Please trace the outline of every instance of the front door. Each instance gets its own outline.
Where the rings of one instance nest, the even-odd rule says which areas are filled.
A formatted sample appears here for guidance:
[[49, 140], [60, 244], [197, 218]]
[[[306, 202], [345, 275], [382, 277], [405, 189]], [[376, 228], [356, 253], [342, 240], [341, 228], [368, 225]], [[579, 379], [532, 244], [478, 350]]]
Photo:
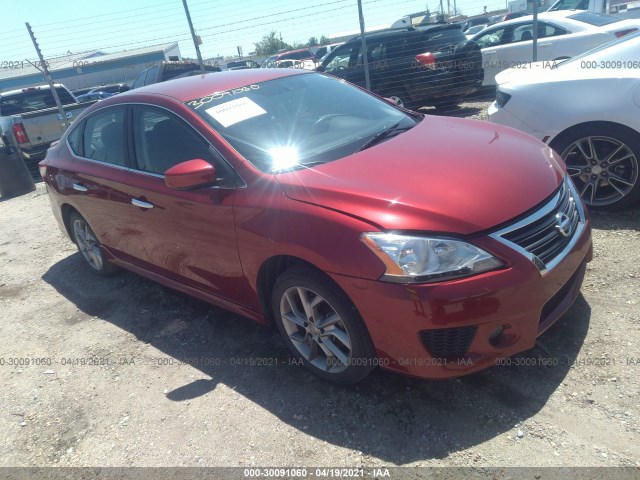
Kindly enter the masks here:
[[[140, 255], [145, 254], [150, 269], [211, 293], [242, 303], [244, 278], [240, 263], [235, 232], [233, 205], [236, 188], [232, 170], [202, 136], [183, 120], [164, 109], [143, 105], [135, 105], [133, 109], [132, 121], [133, 139], [136, 164], [129, 181], [129, 190], [132, 197], [132, 213], [134, 225], [138, 232]], [[206, 160], [214, 165], [221, 180], [217, 186], [184, 191], [174, 190], [165, 185], [163, 173], [174, 165], [196, 158]]]

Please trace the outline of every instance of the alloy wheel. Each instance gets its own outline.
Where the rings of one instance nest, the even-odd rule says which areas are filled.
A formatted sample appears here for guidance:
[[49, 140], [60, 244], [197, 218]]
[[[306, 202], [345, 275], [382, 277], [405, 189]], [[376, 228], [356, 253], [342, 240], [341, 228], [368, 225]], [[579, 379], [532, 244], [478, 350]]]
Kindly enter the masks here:
[[590, 206], [607, 206], [619, 201], [632, 191], [638, 179], [638, 160], [632, 149], [622, 141], [608, 136], [588, 136], [579, 139], [570, 144], [562, 153], [562, 157], [566, 163], [568, 172], [580, 194], [583, 200]]
[[286, 334], [295, 348], [302, 357], [318, 369], [328, 373], [339, 373], [343, 371], [349, 366], [352, 355], [352, 342], [343, 321], [340, 316], [325, 298], [311, 290], [303, 287], [291, 287], [285, 291], [281, 298], [280, 305], [280, 312]]
[[100, 250], [100, 246], [94, 234], [88, 225], [84, 220], [78, 218], [73, 221], [73, 229], [76, 242], [81, 253], [89, 265], [94, 269], [100, 271], [103, 265], [103, 261], [102, 254]]

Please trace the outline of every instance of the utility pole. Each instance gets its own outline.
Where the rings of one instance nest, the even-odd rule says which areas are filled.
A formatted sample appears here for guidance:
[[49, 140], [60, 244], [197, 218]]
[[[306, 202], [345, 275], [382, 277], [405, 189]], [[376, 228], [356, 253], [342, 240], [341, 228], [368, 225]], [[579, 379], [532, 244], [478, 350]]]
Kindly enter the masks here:
[[370, 90], [370, 80], [368, 62], [368, 55], [366, 42], [365, 35], [365, 27], [362, 6], [362, 0], [358, 0], [358, 4], [359, 18], [361, 35], [363, 58], [363, 65], [365, 73], [365, 86], [367, 90]]
[[533, 50], [533, 54], [532, 58], [533, 62], [537, 62], [537, 50], [538, 28], [538, 0], [534, 0], [533, 3], [533, 40], [532, 44]]
[[204, 65], [199, 47], [201, 40], [195, 33], [186, 0], [182, 0], [191, 33], [193, 40], [197, 56], [198, 62], [200, 66], [201, 71], [205, 71]]
[[70, 123], [63, 108], [55, 87], [54, 83], [52, 79], [46, 63], [43, 56], [29, 23], [25, 22], [27, 28], [32, 41], [39, 58], [40, 62], [40, 66], [39, 70], [43, 72], [48, 83], [54, 100], [57, 106], [61, 116], [61, 121], [62, 119], [65, 123], [66, 128], [70, 127]]

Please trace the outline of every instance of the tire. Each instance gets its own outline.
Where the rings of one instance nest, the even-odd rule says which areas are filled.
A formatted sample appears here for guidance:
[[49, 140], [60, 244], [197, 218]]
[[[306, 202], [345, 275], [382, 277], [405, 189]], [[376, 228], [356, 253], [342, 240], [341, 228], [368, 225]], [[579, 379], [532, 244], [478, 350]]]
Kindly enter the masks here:
[[[375, 367], [375, 352], [368, 332], [357, 310], [341, 289], [322, 273], [314, 269], [303, 267], [293, 267], [285, 272], [277, 279], [272, 295], [272, 305], [275, 322], [285, 342], [296, 359], [304, 364], [307, 369], [322, 379], [338, 384], [347, 385], [357, 383], [367, 376]], [[303, 298], [307, 306], [306, 311], [303, 303]]]
[[595, 123], [572, 128], [552, 141], [550, 146], [562, 157], [567, 166], [567, 170], [584, 202], [592, 209], [613, 210], [625, 208], [637, 202], [640, 198], [639, 164], [640, 158], [640, 134], [624, 126], [600, 123]]
[[86, 264], [89, 268], [93, 272], [103, 276], [111, 276], [117, 271], [116, 267], [105, 259], [100, 244], [91, 228], [83, 217], [76, 212], [72, 212], [69, 219], [73, 239]]
[[435, 109], [445, 112], [451, 111], [455, 110], [459, 108], [459, 104], [462, 100], [458, 97], [453, 97], [451, 98], [445, 97], [439, 98], [433, 101]]
[[386, 97], [395, 101], [396, 105], [402, 108], [410, 110], [417, 110], [419, 107], [419, 103], [415, 101], [412, 101], [404, 88], [397, 88], [392, 91], [384, 95]]

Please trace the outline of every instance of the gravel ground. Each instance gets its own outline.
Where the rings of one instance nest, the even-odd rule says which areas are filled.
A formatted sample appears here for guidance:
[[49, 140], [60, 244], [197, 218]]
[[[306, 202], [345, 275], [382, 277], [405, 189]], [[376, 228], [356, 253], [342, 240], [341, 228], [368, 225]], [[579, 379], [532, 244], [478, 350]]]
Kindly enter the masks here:
[[[421, 381], [378, 370], [356, 387], [338, 387], [324, 383], [288, 361], [288, 354], [276, 332], [126, 272], [105, 280], [88, 271], [72, 243], [61, 234], [52, 216], [42, 182], [33, 193], [0, 202], [0, 310], [0, 382], [0, 466], [430, 466], [640, 466], [640, 308], [640, 209], [593, 215], [594, 259], [588, 268], [581, 296], [567, 314], [540, 339], [536, 348], [483, 372], [451, 381]], [[463, 104], [456, 114], [482, 119], [488, 102], [483, 99]], [[272, 366], [250, 365], [257, 358], [268, 358]]]

